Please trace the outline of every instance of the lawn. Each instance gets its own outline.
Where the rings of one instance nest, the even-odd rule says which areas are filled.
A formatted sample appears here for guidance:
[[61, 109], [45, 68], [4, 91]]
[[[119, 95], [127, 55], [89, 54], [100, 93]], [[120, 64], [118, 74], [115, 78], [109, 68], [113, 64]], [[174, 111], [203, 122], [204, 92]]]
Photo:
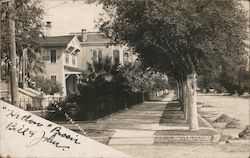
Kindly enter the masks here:
[[[249, 114], [250, 100], [246, 98], [237, 97], [233, 96], [211, 96], [202, 95], [198, 96], [198, 107], [200, 115], [205, 118], [218, 130], [224, 135], [230, 135], [237, 138], [240, 131], [242, 131], [248, 124], [249, 126]], [[227, 128], [225, 127], [228, 122], [227, 121], [223, 122], [214, 121], [223, 114], [228, 116], [230, 119], [235, 120], [239, 123], [240, 126], [236, 128]]]

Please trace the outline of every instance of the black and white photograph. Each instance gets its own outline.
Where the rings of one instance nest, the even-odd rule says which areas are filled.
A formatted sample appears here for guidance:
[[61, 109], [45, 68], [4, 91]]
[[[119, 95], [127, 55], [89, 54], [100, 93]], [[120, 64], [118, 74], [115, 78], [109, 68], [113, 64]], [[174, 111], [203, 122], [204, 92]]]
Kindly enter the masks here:
[[250, 158], [250, 0], [0, 0], [0, 158]]

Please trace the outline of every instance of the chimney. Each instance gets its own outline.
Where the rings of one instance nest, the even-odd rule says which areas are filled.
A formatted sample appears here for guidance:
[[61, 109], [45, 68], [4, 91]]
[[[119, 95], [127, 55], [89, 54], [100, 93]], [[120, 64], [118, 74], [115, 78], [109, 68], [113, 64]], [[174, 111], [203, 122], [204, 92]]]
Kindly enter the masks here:
[[45, 31], [46, 36], [51, 36], [51, 32], [52, 26], [50, 21], [47, 21], [45, 27], [46, 25], [46, 31], [45, 29], [46, 33]]
[[85, 29], [83, 29], [81, 30], [82, 34], [82, 42], [86, 42], [87, 40], [87, 30]]

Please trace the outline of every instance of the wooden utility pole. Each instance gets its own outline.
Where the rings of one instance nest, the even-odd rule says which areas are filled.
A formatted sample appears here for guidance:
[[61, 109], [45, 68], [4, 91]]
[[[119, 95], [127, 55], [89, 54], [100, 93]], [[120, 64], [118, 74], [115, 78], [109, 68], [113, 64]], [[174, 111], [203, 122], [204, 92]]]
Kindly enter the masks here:
[[10, 39], [10, 71], [11, 95], [12, 103], [13, 105], [17, 105], [18, 97], [18, 85], [17, 80], [16, 57], [16, 48], [15, 31], [15, 4], [14, 0], [11, 0], [9, 3], [9, 8], [10, 10], [8, 15], [9, 21]]
[[27, 84], [27, 50], [28, 50], [26, 47], [24, 50], [23, 48], [21, 61], [22, 69], [22, 88], [25, 89], [28, 87]]
[[0, 81], [2, 78], [2, 72], [1, 74], [2, 70], [1, 71], [2, 68], [2, 35], [1, 37], [2, 33], [2, 28], [1, 30], [2, 26], [2, 2], [0, 2]]

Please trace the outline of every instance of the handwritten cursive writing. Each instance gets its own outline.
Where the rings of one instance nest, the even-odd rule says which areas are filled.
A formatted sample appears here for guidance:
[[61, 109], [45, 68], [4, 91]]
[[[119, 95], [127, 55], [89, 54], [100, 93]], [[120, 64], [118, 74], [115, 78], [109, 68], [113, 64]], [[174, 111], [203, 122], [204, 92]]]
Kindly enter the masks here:
[[17, 122], [12, 122], [8, 124], [5, 129], [7, 129], [11, 131], [14, 131], [18, 133], [23, 135], [24, 136], [28, 135], [30, 137], [34, 136], [36, 132], [35, 132], [28, 128], [24, 125], [20, 126], [22, 127], [18, 126]]
[[34, 139], [32, 141], [31, 140], [27, 146], [26, 144], [26, 147], [30, 147], [34, 146], [39, 143], [41, 142], [45, 142], [50, 143], [54, 145], [59, 148], [69, 148], [71, 147], [67, 146], [60, 145], [60, 142], [55, 140], [54, 140], [56, 136], [55, 134], [54, 134], [50, 136], [46, 136], [46, 134], [43, 130], [42, 132], [42, 136]]
[[14, 110], [9, 110], [9, 113], [5, 116], [9, 117], [13, 117], [17, 119], [19, 119], [26, 122], [30, 124], [36, 125], [38, 127], [44, 126], [42, 123], [38, 122], [37, 122], [34, 120], [33, 120], [31, 115], [24, 115], [22, 116], [16, 112], [12, 111]]
[[[62, 133], [61, 131], [61, 127], [56, 127], [50, 131], [52, 132], [50, 133], [54, 132], [54, 134], [64, 138], [65, 136], [65, 138], [70, 140], [74, 142], [76, 144], [80, 144], [80, 141], [79, 143], [77, 138], [73, 138], [70, 134]], [[78, 136], [77, 134], [76, 136]]]
[[[58, 126], [58, 127], [53, 128], [49, 133], [47, 133], [43, 131], [42, 132], [42, 136], [40, 137], [34, 138], [36, 139], [31, 140], [27, 146], [27, 147], [31, 147], [36, 145], [42, 142], [50, 143], [51, 144], [55, 145], [55, 147], [60, 148], [70, 148], [70, 146], [65, 145], [61, 145], [61, 142], [57, 140], [54, 140], [59, 137], [69, 139], [67, 140], [74, 141], [72, 142], [76, 144], [80, 144], [80, 143], [77, 138], [75, 138], [69, 134], [65, 133], [64, 134], [61, 130], [62, 128]], [[77, 134], [76, 137], [78, 136]]]

